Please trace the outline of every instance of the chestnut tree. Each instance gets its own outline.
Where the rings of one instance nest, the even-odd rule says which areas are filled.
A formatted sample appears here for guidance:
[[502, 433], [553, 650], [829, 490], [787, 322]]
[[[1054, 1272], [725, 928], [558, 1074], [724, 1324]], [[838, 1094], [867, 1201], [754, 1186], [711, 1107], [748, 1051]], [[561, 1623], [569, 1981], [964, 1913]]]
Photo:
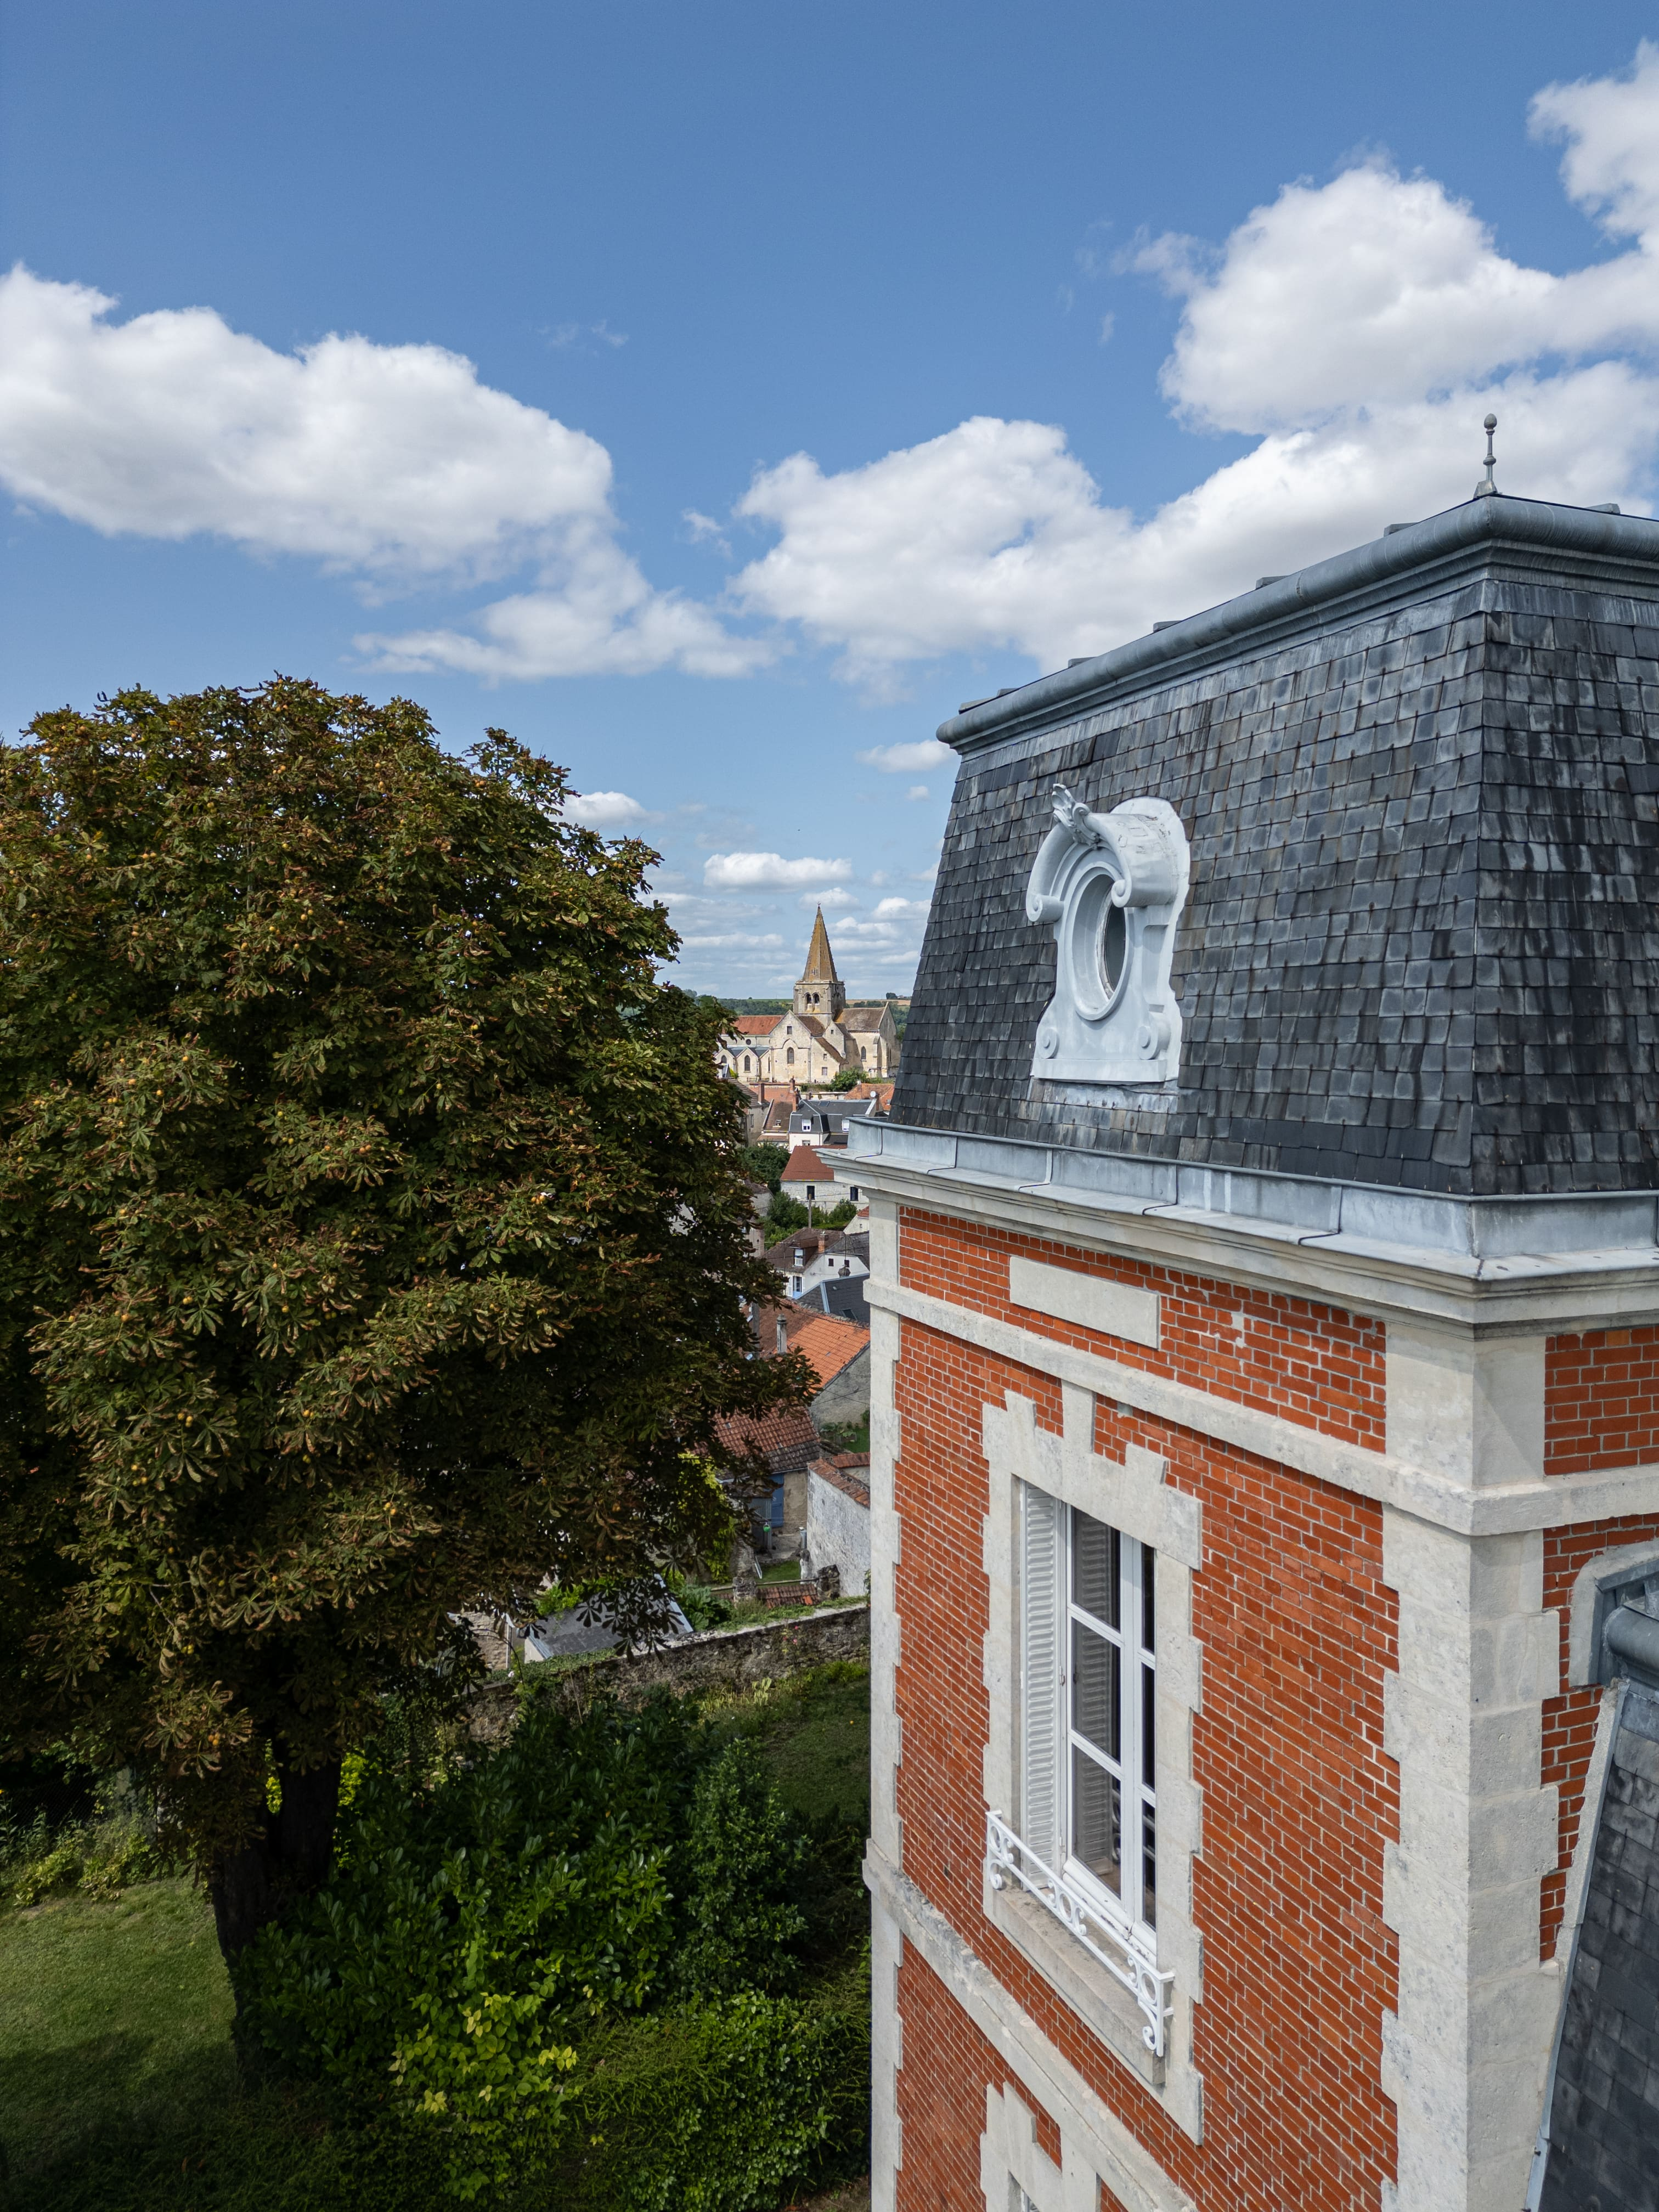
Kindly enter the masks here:
[[798, 1361], [757, 1359], [744, 1304], [776, 1287], [749, 1251], [739, 1097], [714, 1071], [721, 1013], [657, 980], [677, 941], [643, 882], [653, 855], [639, 842], [605, 842], [564, 816], [562, 775], [496, 730], [464, 759], [441, 748], [426, 714], [284, 680], [165, 700], [141, 690], [38, 718], [0, 759], [0, 1735], [6, 1756], [64, 1741], [99, 1767], [135, 1769], [208, 1881], [228, 1957], [328, 1870], [342, 1756], [375, 1730], [387, 1692], [475, 1667], [462, 1610], [523, 1611], [545, 1578], [628, 1584], [725, 1543], [732, 1518], [712, 1462], [714, 1417], [804, 1396]]

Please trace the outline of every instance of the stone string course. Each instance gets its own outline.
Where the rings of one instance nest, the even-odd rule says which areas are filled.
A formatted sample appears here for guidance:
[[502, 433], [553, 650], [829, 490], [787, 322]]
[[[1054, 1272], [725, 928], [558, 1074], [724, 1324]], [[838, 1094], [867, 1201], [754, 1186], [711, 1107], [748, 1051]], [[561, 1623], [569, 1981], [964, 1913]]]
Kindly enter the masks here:
[[[950, 1218], [905, 1208], [901, 1214], [901, 1284], [1074, 1348], [1102, 1355], [1122, 1364], [1182, 1382], [1379, 1453], [1385, 1448], [1385, 1332], [1382, 1323], [1306, 1301], [1212, 1280], [1158, 1266], [1083, 1252], [1060, 1243], [976, 1224], [970, 1231]], [[1018, 1256], [1158, 1293], [1161, 1341], [1156, 1349], [1011, 1303], [1009, 1261]]]

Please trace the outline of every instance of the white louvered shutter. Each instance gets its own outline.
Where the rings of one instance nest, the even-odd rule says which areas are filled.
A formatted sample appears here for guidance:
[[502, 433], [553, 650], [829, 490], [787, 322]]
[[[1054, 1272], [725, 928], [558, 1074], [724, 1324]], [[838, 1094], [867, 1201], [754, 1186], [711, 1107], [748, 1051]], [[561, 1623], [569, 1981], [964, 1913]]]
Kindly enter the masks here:
[[1062, 1658], [1065, 1612], [1061, 1586], [1065, 1507], [1047, 1494], [1028, 1485], [1022, 1486], [1022, 1838], [1050, 1868], [1058, 1868], [1064, 1855], [1060, 1836], [1063, 1733]]

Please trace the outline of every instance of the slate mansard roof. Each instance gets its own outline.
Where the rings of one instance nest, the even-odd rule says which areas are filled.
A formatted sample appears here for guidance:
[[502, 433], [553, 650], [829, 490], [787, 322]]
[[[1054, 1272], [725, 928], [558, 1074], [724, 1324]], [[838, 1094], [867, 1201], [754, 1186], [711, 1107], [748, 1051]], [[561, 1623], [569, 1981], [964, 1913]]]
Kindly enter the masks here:
[[[939, 732], [962, 758], [891, 1111], [894, 1123], [1462, 1195], [1656, 1188], [1659, 1176], [1659, 522], [1493, 495], [1476, 500], [952, 717]], [[1054, 933], [1025, 921], [1024, 895], [1059, 781], [1101, 811], [1137, 795], [1169, 800], [1191, 839], [1192, 885], [1173, 966], [1186, 1036], [1177, 1084], [1116, 1093], [1032, 1080], [1033, 1034], [1054, 985]]]

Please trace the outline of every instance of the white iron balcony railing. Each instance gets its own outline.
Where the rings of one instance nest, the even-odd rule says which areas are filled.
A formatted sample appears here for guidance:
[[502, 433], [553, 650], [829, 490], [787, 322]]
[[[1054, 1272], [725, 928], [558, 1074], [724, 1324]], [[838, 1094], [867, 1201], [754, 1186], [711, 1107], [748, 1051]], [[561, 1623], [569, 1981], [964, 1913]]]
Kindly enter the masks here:
[[1133, 1997], [1146, 2020], [1141, 2036], [1149, 2050], [1161, 2058], [1166, 2048], [1166, 2023], [1173, 2013], [1167, 1996], [1174, 1973], [1159, 1970], [1131, 1930], [1118, 1926], [1061, 1876], [1054, 1873], [996, 1811], [988, 1814], [988, 1856], [991, 1882], [999, 1890], [1013, 1881], [1048, 1910]]

